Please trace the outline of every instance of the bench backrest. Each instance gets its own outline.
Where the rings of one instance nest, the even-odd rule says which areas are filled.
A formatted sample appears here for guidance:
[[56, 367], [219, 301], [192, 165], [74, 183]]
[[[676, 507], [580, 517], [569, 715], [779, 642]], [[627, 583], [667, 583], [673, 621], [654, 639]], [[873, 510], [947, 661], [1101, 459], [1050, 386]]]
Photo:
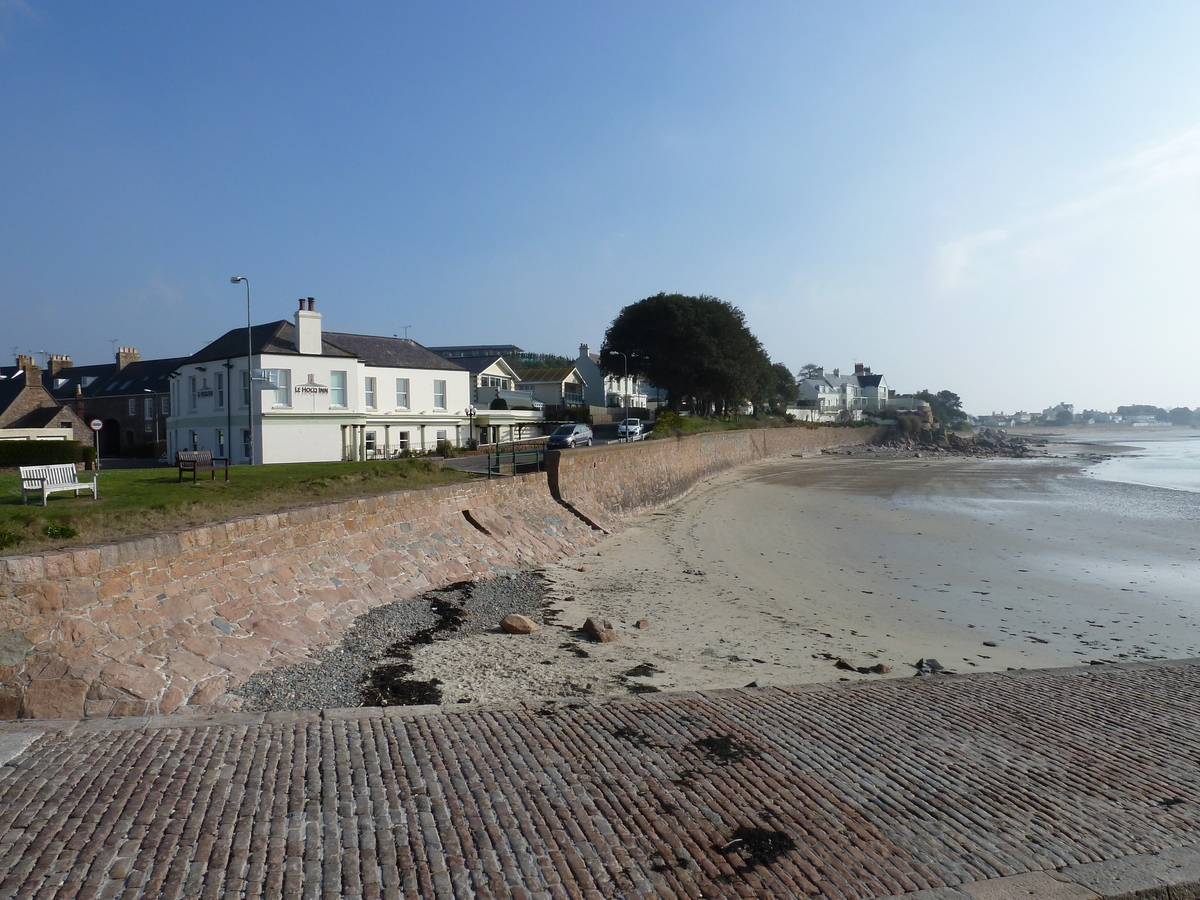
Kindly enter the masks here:
[[42, 466], [19, 467], [23, 489], [38, 489], [43, 482], [49, 485], [59, 485], [76, 483], [78, 474], [76, 468], [73, 464], [55, 464]]
[[211, 451], [207, 450], [192, 450], [188, 451], [177, 451], [177, 463], [184, 463], [204, 465], [211, 465], [213, 461], [213, 456]]

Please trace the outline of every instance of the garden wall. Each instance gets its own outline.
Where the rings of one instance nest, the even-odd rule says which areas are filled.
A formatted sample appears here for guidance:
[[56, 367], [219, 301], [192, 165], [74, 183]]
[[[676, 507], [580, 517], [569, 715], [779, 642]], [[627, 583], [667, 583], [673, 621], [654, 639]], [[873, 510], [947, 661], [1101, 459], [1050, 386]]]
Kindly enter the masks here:
[[323, 505], [95, 547], [0, 559], [0, 718], [112, 716], [223, 710], [238, 705], [228, 690], [261, 669], [307, 660], [310, 649], [337, 640], [356, 617], [371, 608], [461, 580], [491, 577], [567, 556], [624, 527], [618, 517], [672, 503], [704, 478], [762, 458], [815, 453], [832, 446], [867, 443], [877, 438], [875, 429], [797, 428], [708, 434], [547, 454], [547, 473], [440, 487]]

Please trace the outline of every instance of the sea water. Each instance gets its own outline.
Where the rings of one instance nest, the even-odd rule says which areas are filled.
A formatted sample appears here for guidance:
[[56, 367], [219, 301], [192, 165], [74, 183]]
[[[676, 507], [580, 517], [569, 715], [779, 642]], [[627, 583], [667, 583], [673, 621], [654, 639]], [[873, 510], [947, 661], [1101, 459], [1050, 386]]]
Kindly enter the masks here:
[[1149, 486], [1180, 491], [1200, 492], [1200, 434], [1173, 435], [1159, 439], [1138, 436], [1119, 442], [1136, 449], [1110, 457], [1089, 469], [1088, 474], [1100, 480]]

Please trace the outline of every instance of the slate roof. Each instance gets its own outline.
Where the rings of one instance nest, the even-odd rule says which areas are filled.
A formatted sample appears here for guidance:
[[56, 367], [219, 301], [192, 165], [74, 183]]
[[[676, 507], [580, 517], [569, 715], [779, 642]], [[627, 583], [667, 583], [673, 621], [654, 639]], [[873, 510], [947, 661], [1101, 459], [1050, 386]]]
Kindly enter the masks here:
[[502, 355], [489, 355], [454, 357], [452, 361], [459, 366], [466, 369], [474, 375], [478, 375], [498, 362], [503, 363], [506, 367], [510, 368]]
[[21, 374], [17, 376], [8, 375], [0, 380], [0, 413], [7, 409], [17, 397], [25, 387], [26, 382], [22, 370], [18, 370]]
[[[411, 339], [323, 331], [321, 357], [358, 358], [371, 366], [425, 369], [456, 370], [463, 368], [439, 356]], [[296, 329], [294, 323], [284, 320], [251, 326], [250, 343], [253, 354], [300, 355], [296, 343]], [[191, 364], [220, 359], [245, 357], [247, 350], [246, 328], [240, 328], [229, 331], [180, 364]]]
[[884, 376], [880, 374], [861, 374], [857, 376], [859, 385], [862, 387], [878, 387]]
[[574, 366], [568, 367], [522, 368], [514, 369], [520, 383], [561, 383], [566, 382], [573, 372], [583, 382], [582, 376]]
[[[296, 343], [296, 331], [294, 323], [286, 320], [280, 320], [250, 327], [250, 346], [253, 354], [266, 354], [299, 355]], [[246, 327], [231, 330], [185, 360], [183, 364], [194, 364], [208, 361], [244, 357], [247, 351]], [[353, 353], [342, 350], [323, 341], [322, 356], [354, 357]]]
[[461, 371], [464, 367], [442, 357], [411, 339], [330, 332], [323, 332], [323, 345], [346, 351], [362, 360], [369, 366]]

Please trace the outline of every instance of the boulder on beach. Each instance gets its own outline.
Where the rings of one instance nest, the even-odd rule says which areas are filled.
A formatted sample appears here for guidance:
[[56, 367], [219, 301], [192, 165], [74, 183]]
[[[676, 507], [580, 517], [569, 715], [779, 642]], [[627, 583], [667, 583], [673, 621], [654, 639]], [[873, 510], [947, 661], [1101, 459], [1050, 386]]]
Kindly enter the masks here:
[[606, 620], [599, 622], [590, 617], [584, 622], [583, 629], [595, 642], [612, 642], [617, 640], [617, 634], [611, 622]]
[[527, 617], [516, 614], [510, 614], [503, 619], [500, 624], [501, 629], [510, 634], [532, 634], [541, 630], [541, 626]]

